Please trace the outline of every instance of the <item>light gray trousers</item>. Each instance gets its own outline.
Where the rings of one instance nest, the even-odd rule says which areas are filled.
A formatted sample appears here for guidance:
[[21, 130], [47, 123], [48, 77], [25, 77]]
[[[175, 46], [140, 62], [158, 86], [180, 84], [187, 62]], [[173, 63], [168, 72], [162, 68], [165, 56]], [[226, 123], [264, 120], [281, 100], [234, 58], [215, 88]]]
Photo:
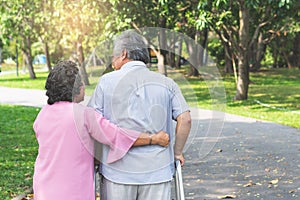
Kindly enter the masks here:
[[114, 183], [101, 176], [100, 181], [100, 185], [101, 191], [100, 189], [101, 200], [170, 200], [171, 198], [171, 182], [172, 181], [155, 184], [139, 185], [126, 185], [122, 184]]

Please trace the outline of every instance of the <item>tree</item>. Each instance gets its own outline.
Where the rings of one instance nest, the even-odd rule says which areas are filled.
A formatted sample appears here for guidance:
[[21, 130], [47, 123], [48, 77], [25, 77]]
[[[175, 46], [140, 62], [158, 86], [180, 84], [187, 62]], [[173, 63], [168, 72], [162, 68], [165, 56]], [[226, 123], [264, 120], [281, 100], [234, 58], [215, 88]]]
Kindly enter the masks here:
[[[201, 10], [194, 6], [197, 5], [198, 1], [192, 0], [190, 1], [185, 1], [180, 10], [183, 13], [180, 13], [181, 18], [177, 25], [179, 25], [179, 30], [183, 32], [190, 37], [195, 41], [200, 44], [200, 46], [191, 44], [191, 42], [186, 42], [186, 44], [190, 58], [191, 59], [193, 60], [193, 63], [196, 63], [196, 66], [190, 66], [190, 69], [188, 75], [193, 76], [198, 76], [199, 74], [199, 70], [201, 66], [206, 65], [208, 37], [208, 24], [202, 22], [199, 18], [199, 17]], [[195, 47], [197, 48], [192, 48]]]
[[[177, 22], [178, 13], [180, 12], [180, 8], [183, 4], [179, 1], [171, 0], [160, 0], [156, 1], [148, 0], [143, 0], [143, 2], [135, 1], [133, 0], [125, 1], [109, 0], [112, 6], [111, 11], [109, 18], [112, 19], [108, 28], [111, 32], [116, 33], [128, 29], [137, 29], [145, 27], [159, 27], [163, 28], [157, 33], [157, 38], [153, 38], [153, 42], [149, 40], [149, 43], [156, 55], [158, 59], [158, 71], [163, 74], [167, 75], [166, 65], [168, 52], [165, 50], [175, 48], [169, 45], [175, 44], [169, 41], [169, 37], [166, 37], [165, 28], [169, 29], [173, 29]], [[174, 59], [175, 57], [169, 54], [170, 58]]]
[[41, 7], [39, 11], [38, 10], [38, 15], [36, 21], [40, 22], [36, 25], [36, 30], [38, 34], [39, 39], [43, 44], [44, 53], [46, 57], [46, 64], [49, 72], [50, 72], [52, 68], [51, 63], [49, 45], [49, 41], [61, 38], [56, 34], [59, 34], [55, 31], [49, 31], [51, 30], [55, 30], [54, 17], [54, 9], [55, 11], [54, 5], [53, 5], [55, 1], [53, 0], [42, 0], [41, 3]]
[[257, 65], [263, 57], [265, 49], [266, 41], [272, 39], [273, 35], [268, 35], [268, 31], [272, 25], [281, 20], [282, 20], [281, 16], [287, 12], [292, 4], [296, 4], [296, 1], [275, 0], [277, 1], [243, 0], [232, 1], [226, 0], [220, 0], [208, 1], [204, 0], [199, 2], [199, 7], [202, 11], [199, 18], [199, 23], [203, 23], [203, 21], [208, 24], [211, 29], [216, 33], [225, 45], [226, 53], [227, 57], [233, 57], [231, 58], [234, 67], [237, 60], [238, 75], [237, 88], [235, 98], [237, 100], [246, 100], [248, 97], [249, 77], [250, 65], [258, 66]]
[[103, 22], [104, 18], [103, 16], [106, 12], [106, 1], [88, 0], [77, 1], [67, 0], [54, 0], [55, 10], [54, 12], [56, 28], [57, 32], [62, 34], [61, 44], [69, 47], [74, 50], [74, 56], [79, 66], [80, 72], [86, 85], [89, 85], [88, 77], [84, 60], [85, 60], [85, 47], [88, 47], [90, 40], [95, 44], [100, 38], [103, 28], [105, 24]]
[[281, 20], [274, 24], [272, 29], [268, 30], [269, 34], [273, 36], [273, 40], [270, 41], [270, 50], [273, 56], [274, 63], [273, 66], [276, 67], [280, 67], [284, 66], [288, 68], [292, 68], [299, 67], [300, 69], [300, 53], [298, 45], [300, 41], [300, 15], [299, 11], [300, 7], [300, 3], [296, 3], [290, 7], [289, 11], [284, 13], [280, 12], [281, 16], [280, 15]]
[[1, 14], [0, 16], [1, 24], [0, 28], [3, 35], [8, 38], [18, 39], [18, 44], [23, 53], [26, 55], [28, 65], [28, 69], [31, 79], [35, 79], [36, 77], [33, 66], [32, 61], [33, 63], [33, 58], [31, 50], [31, 44], [37, 40], [37, 35], [35, 29], [35, 21], [37, 12], [40, 8], [40, 1], [36, 0], [32, 0], [26, 1], [18, 0], [12, 1], [6, 0], [2, 0], [1, 5]]

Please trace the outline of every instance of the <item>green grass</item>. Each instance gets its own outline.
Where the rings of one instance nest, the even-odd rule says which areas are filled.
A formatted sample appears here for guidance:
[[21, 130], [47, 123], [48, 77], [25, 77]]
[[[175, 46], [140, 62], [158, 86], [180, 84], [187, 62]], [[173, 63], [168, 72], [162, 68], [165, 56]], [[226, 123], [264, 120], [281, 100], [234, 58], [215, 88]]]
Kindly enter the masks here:
[[[225, 111], [228, 113], [254, 118], [260, 120], [269, 121], [293, 127], [300, 128], [300, 70], [296, 69], [272, 69], [254, 73], [251, 73], [250, 77], [251, 83], [249, 86], [248, 100], [242, 101], [233, 101], [236, 91], [236, 87], [234, 77], [231, 75], [224, 75], [222, 82], [224, 85], [226, 92], [226, 107]], [[198, 99], [197, 98], [198, 107], [211, 109], [213, 102], [206, 84], [209, 80], [202, 81], [195, 78], [190, 78], [189, 81]]]
[[[227, 89], [228, 93], [227, 111], [231, 113], [263, 120], [270, 121], [298, 128], [300, 128], [300, 70], [296, 69], [273, 69], [251, 74], [251, 83], [249, 86], [249, 97], [247, 101], [233, 101], [232, 98], [235, 93], [231, 90]], [[231, 85], [231, 89], [235, 87], [233, 83], [227, 80], [227, 85]]]
[[[1, 66], [1, 70], [4, 71], [15, 71], [16, 73], [17, 68], [15, 64], [10, 64], [2, 63], [0, 66]], [[41, 64], [35, 64], [33, 65], [35, 70], [37, 70], [41, 69], [45, 67], [45, 65]], [[23, 69], [24, 68], [20, 66], [20, 65], [19, 63], [18, 70], [20, 73]]]
[[37, 144], [34, 133], [32, 128], [33, 122], [39, 110], [38, 108], [6, 105], [0, 105], [0, 113], [1, 111], [0, 120], [0, 155], [1, 153], [0, 162], [0, 200], [6, 200], [10, 199], [16, 195], [22, 193], [32, 186], [33, 167], [37, 153]]
[[0, 76], [0, 86], [10, 87], [15, 88], [37, 89], [45, 89], [45, 81], [48, 75], [48, 72], [36, 72], [37, 79], [30, 79], [28, 74], [24, 74], [20, 73], [18, 77], [14, 74], [4, 75]]

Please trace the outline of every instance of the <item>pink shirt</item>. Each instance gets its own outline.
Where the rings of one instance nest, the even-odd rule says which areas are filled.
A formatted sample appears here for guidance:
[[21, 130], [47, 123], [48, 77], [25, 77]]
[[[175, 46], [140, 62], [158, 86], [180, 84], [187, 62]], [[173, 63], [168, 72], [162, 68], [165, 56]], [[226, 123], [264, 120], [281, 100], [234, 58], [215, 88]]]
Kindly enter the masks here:
[[64, 200], [68, 199], [77, 200], [95, 200], [94, 183], [94, 159], [93, 155], [94, 149], [93, 137], [100, 142], [110, 146], [110, 150], [107, 160], [113, 162], [123, 157], [133, 144], [140, 133], [118, 128], [116, 125], [112, 124], [101, 115], [96, 112], [92, 109], [79, 104], [68, 102], [59, 102], [52, 105], [47, 105], [42, 108], [35, 121], [33, 126], [39, 146], [39, 150], [35, 165], [33, 181], [34, 196], [35, 200]]

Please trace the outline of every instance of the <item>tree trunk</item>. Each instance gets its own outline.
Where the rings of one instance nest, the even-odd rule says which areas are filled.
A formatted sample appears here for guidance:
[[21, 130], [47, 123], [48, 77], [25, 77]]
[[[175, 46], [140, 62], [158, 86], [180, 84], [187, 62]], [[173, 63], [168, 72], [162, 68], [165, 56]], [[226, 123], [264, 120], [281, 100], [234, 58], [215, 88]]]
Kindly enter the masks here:
[[199, 30], [196, 30], [195, 33], [194, 37], [194, 41], [190, 41], [186, 43], [189, 55], [190, 61], [190, 68], [188, 74], [190, 76], [199, 76], [199, 69], [203, 64], [203, 62], [205, 58], [204, 53], [205, 52], [202, 47], [203, 46], [199, 45], [198, 41], [200, 41], [200, 38], [201, 34]]
[[297, 66], [299, 69], [300, 65], [300, 53], [299, 46], [300, 38], [300, 34], [296, 34], [294, 38], [289, 42], [288, 39], [285, 39], [282, 45], [286, 47], [291, 46], [291, 48], [282, 48], [282, 53], [285, 61], [287, 65], [288, 69], [296, 68]]
[[26, 58], [28, 62], [27, 64], [28, 64], [27, 66], [29, 74], [31, 79], [36, 79], [36, 76], [34, 70], [32, 62], [33, 64], [33, 58], [30, 51], [28, 52], [27, 52], [23, 50], [22, 50], [23, 52], [26, 56]]
[[175, 53], [177, 37], [176, 37], [175, 33], [168, 33], [166, 37], [167, 39], [168, 37], [169, 43], [171, 45], [168, 45], [165, 52], [166, 52], [166, 61], [168, 61], [164, 64], [166, 64], [172, 68], [175, 68]]
[[[273, 50], [272, 52], [273, 62], [272, 68], [278, 68], [279, 66], [279, 53], [278, 49], [274, 48], [275, 45], [274, 44], [273, 48], [271, 47]], [[277, 45], [277, 42], [276, 43]]]
[[250, 62], [249, 66], [252, 72], [253, 71], [258, 71], [261, 67], [261, 62], [265, 54], [266, 49], [266, 45], [263, 42], [263, 35], [264, 34], [260, 33], [258, 39], [257, 38], [257, 43], [253, 43], [253, 45], [250, 49], [252, 50], [249, 52], [250, 56]]
[[227, 45], [223, 46], [226, 48], [224, 48], [225, 54], [225, 73], [233, 73], [233, 69], [232, 56], [232, 52], [231, 54], [230, 49]]
[[200, 48], [200, 52], [201, 52], [199, 56], [202, 56], [200, 57], [201, 63], [201, 65], [205, 65], [205, 66], [207, 65], [208, 57], [207, 49], [208, 43], [208, 30], [206, 27], [201, 33], [198, 31], [200, 35], [204, 36], [201, 38], [202, 42], [201, 44], [202, 48]]
[[161, 52], [162, 51], [158, 51], [157, 53], [157, 57], [158, 63], [157, 62], [158, 68], [158, 72], [165, 75], [166, 77], [167, 75], [166, 67], [164, 63], [165, 61], [164, 62], [165, 57], [164, 56]]
[[248, 96], [249, 78], [249, 58], [248, 54], [249, 32], [249, 11], [247, 7], [246, 6], [245, 0], [240, 0], [239, 3], [240, 8], [239, 9], [239, 16], [240, 22], [239, 37], [240, 41], [239, 46], [238, 59], [238, 76], [237, 89], [236, 94], [234, 99], [237, 100], [247, 100]]
[[287, 65], [288, 69], [290, 69], [294, 68], [294, 66], [291, 59], [289, 57], [288, 53], [285, 51], [282, 52], [282, 53], [285, 61]]
[[298, 32], [295, 37], [294, 40], [293, 45], [294, 43], [293, 54], [295, 61], [295, 67], [298, 67], [300, 70], [300, 51], [299, 47], [300, 39], [300, 32]]
[[159, 43], [160, 47], [159, 51], [159, 55], [157, 55], [158, 63], [158, 72], [165, 75], [166, 77], [167, 75], [167, 71], [165, 63], [165, 55], [164, 51], [166, 50], [166, 34], [164, 29], [161, 29], [159, 33]]
[[77, 57], [79, 65], [79, 70], [82, 77], [83, 81], [85, 85], [90, 85], [88, 78], [88, 77], [85, 66], [84, 59], [84, 55], [83, 50], [82, 41], [79, 39], [76, 44], [77, 48]]
[[247, 65], [247, 61], [242, 58], [243, 59], [239, 59], [238, 68], [238, 76], [237, 89], [236, 94], [234, 99], [237, 100], [247, 100], [248, 96], [249, 77], [249, 71], [247, 67], [244, 67]]
[[196, 67], [194, 66], [191, 64], [190, 63], [190, 68], [188, 74], [188, 76], [192, 76], [196, 77], [199, 76], [199, 72], [198, 69], [194, 68]]
[[28, 36], [27, 38], [23, 38], [24, 46], [22, 49], [23, 52], [26, 56], [28, 63], [27, 67], [28, 69], [29, 74], [31, 79], [36, 79], [36, 77], [33, 66], [33, 58], [31, 52], [31, 40]]
[[182, 39], [181, 36], [178, 42], [178, 47], [176, 56], [175, 61], [175, 67], [176, 69], [180, 69], [181, 67], [181, 61], [182, 47]]
[[167, 64], [172, 68], [176, 67], [175, 66], [175, 55], [172, 51], [171, 49], [168, 53], [167, 51]]
[[44, 42], [44, 51], [46, 58], [46, 62], [49, 73], [50, 72], [52, 68], [50, 60], [50, 57], [48, 43], [46, 42]]
[[260, 70], [261, 66], [261, 63], [265, 55], [266, 51], [266, 45], [263, 41], [264, 37], [263, 39], [263, 34], [260, 34], [258, 40], [258, 47], [256, 57], [256, 64], [255, 68], [256, 70]]
[[188, 43], [187, 41], [187, 46], [189, 54], [190, 60], [190, 68], [188, 72], [188, 76], [199, 76], [199, 73], [198, 68], [200, 67], [199, 56], [199, 52], [198, 45], [191, 43], [194, 41], [189, 41]]

